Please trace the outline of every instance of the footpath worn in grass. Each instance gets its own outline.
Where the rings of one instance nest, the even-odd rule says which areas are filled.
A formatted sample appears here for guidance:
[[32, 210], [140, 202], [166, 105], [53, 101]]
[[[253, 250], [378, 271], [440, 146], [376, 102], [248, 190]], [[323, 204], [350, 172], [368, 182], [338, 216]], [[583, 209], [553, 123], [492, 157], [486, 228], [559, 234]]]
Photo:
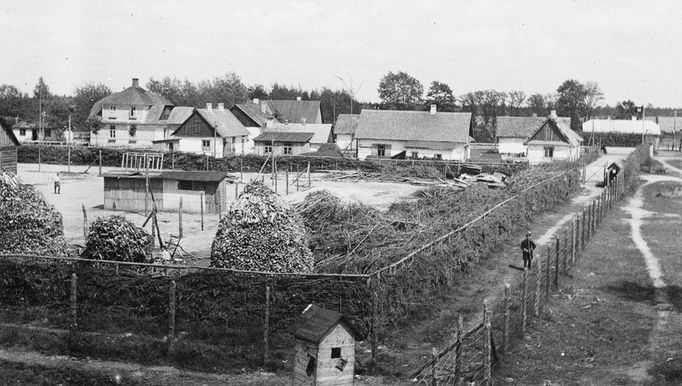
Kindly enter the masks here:
[[514, 342], [511, 352], [504, 356], [496, 374], [496, 383], [524, 385], [533, 384], [557, 384], [564, 385], [609, 384], [626, 385], [652, 381], [647, 371], [649, 364], [648, 340], [655, 323], [654, 295], [639, 251], [628, 237], [629, 227], [623, 220], [625, 215], [619, 210], [612, 212], [587, 247], [579, 262], [572, 271], [572, 275], [562, 282], [561, 289], [542, 310], [540, 320], [532, 319], [527, 338]]

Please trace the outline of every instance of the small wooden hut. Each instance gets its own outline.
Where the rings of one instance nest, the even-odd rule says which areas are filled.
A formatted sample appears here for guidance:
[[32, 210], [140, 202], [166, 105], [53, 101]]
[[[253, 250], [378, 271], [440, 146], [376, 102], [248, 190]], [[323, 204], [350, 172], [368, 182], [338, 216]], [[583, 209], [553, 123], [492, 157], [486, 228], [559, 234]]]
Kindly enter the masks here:
[[298, 322], [291, 331], [296, 340], [295, 351], [293, 385], [352, 385], [354, 381], [355, 343], [357, 332], [348, 320], [340, 313], [322, 308], [311, 304], [303, 312]]
[[17, 148], [20, 144], [9, 125], [5, 121], [0, 119], [0, 171], [7, 171], [16, 174], [17, 172]]
[[615, 161], [609, 165], [605, 170], [604, 183], [605, 186], [611, 185], [617, 176], [621, 171], [623, 169], [623, 165], [621, 161]]

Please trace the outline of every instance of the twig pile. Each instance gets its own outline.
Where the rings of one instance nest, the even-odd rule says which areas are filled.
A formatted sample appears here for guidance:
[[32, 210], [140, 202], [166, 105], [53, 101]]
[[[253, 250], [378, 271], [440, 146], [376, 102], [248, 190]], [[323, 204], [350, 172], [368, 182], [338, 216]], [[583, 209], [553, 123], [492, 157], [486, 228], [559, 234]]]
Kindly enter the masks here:
[[310, 273], [313, 268], [313, 259], [309, 248], [303, 221], [295, 211], [275, 193], [259, 181], [253, 181], [247, 185], [236, 201], [232, 203], [227, 213], [221, 220], [211, 249], [211, 266], [260, 271]]
[[33, 253], [57, 255], [64, 255], [66, 246], [63, 236], [63, 226], [61, 214], [51, 205], [47, 203], [41, 193], [29, 185], [22, 185], [16, 177], [3, 171], [0, 180], [0, 253]]
[[147, 262], [151, 252], [151, 247], [152, 237], [142, 228], [138, 227], [123, 217], [115, 216], [100, 217], [90, 225], [89, 231], [86, 240], [86, 246], [82, 253], [83, 258], [99, 260], [110, 260], [132, 262]]

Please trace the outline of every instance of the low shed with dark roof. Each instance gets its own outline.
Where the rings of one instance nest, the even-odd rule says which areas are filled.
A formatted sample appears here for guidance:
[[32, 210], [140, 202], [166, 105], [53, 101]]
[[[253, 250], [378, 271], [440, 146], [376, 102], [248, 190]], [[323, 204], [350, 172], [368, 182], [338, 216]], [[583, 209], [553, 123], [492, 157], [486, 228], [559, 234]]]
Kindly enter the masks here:
[[[183, 211], [197, 213], [201, 211], [202, 199], [204, 211], [208, 213], [219, 213], [234, 197], [227, 185], [233, 184], [235, 177], [230, 176], [223, 172], [207, 171], [157, 171], [149, 173], [149, 186], [158, 210], [163, 211], [178, 211], [180, 198], [183, 202]], [[140, 211], [145, 210], [146, 184], [146, 176], [144, 172], [110, 172], [104, 174], [104, 208], [113, 210]], [[147, 199], [147, 206], [152, 207], [150, 195]]]
[[471, 113], [460, 113], [438, 112], [433, 109], [429, 111], [366, 110], [362, 110], [355, 135], [358, 145], [358, 158], [363, 159], [369, 157], [384, 157], [389, 158], [402, 153], [412, 158], [426, 158], [456, 160], [462, 161], [468, 159], [470, 154], [469, 143], [470, 143]]
[[311, 151], [310, 142], [314, 135], [314, 132], [291, 132], [269, 131], [261, 134], [254, 138], [254, 146], [256, 155], [266, 155], [273, 154], [277, 156], [286, 155], [297, 155]]
[[7, 171], [17, 174], [17, 148], [20, 144], [9, 125], [4, 120], [0, 119], [0, 171]]
[[311, 304], [303, 312], [291, 331], [296, 340], [295, 349], [293, 385], [352, 385], [354, 379], [355, 341], [358, 335], [352, 324], [340, 313]]

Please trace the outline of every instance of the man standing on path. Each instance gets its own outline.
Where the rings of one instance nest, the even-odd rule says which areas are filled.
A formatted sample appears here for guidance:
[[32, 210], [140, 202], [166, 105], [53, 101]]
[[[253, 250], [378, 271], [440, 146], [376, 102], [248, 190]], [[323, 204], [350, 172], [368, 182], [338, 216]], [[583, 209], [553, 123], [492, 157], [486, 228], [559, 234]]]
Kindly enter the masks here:
[[58, 172], [55, 177], [54, 182], [54, 194], [60, 194], [60, 173]]
[[534, 243], [530, 238], [532, 233], [528, 231], [525, 239], [521, 243], [521, 247], [523, 254], [524, 268], [531, 269], [531, 263], [533, 256], [533, 252], [536, 247]]

